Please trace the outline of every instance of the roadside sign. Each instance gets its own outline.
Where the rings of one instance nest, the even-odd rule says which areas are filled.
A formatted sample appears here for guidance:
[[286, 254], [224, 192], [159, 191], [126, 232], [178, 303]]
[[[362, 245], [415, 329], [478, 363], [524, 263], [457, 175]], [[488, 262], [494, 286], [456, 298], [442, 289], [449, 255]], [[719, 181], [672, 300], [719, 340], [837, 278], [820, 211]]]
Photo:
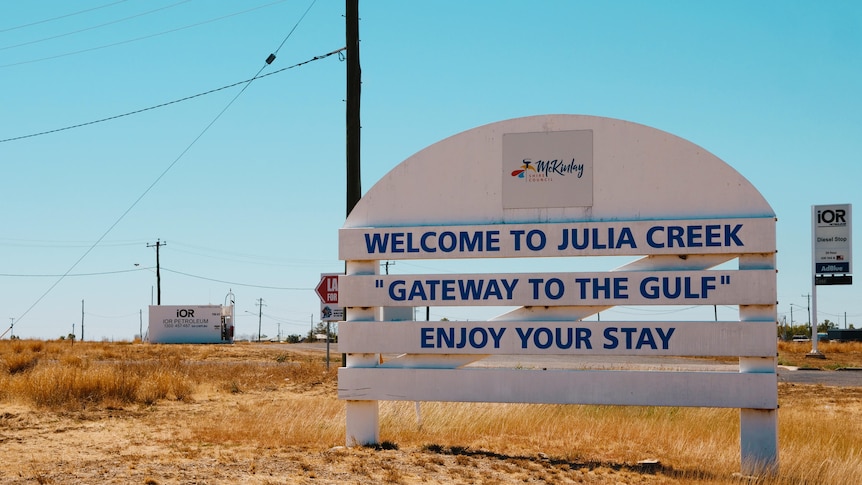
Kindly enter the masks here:
[[[813, 250], [814, 275], [845, 275], [852, 274], [851, 233], [851, 204], [840, 204], [812, 206]], [[836, 282], [831, 280], [831, 284], [851, 284], [848, 282]]]
[[321, 279], [315, 290], [322, 303], [327, 304], [338, 304], [338, 274], [322, 274]]
[[322, 322], [337, 322], [344, 320], [344, 313], [343, 308], [338, 305], [338, 278], [339, 274], [334, 273], [321, 274], [321, 279], [315, 289], [316, 292], [321, 301], [320, 318]]

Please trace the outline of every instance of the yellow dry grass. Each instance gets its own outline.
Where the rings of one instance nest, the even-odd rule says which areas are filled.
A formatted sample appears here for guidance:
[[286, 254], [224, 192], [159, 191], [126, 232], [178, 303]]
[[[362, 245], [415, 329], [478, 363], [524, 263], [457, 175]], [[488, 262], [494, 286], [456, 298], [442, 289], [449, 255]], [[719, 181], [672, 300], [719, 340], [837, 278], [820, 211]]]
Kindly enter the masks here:
[[[749, 483], [733, 474], [739, 470], [739, 412], [725, 409], [493, 404], [380, 402], [381, 446], [377, 448], [344, 448], [344, 404], [335, 398], [337, 368], [326, 371], [321, 354], [298, 351], [287, 345], [251, 344], [208, 346], [26, 341], [1, 341], [0, 346], [0, 445], [5, 450], [0, 465], [0, 483], [358, 483], [585, 483], [714, 484]], [[779, 388], [780, 474], [775, 477], [761, 477], [757, 484], [862, 484], [862, 387], [848, 388], [783, 384]], [[783, 348], [783, 359], [803, 358], [808, 349]], [[857, 350], [848, 347], [828, 352], [852, 357]], [[659, 460], [657, 464], [638, 464], [647, 459]]]

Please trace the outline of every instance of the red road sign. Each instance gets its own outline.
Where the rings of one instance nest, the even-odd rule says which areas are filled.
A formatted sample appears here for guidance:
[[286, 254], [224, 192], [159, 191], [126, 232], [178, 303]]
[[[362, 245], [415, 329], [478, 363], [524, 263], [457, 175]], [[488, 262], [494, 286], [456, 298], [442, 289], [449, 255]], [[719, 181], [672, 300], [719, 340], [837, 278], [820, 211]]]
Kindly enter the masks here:
[[319, 297], [322, 303], [329, 304], [338, 304], [338, 275], [323, 275], [315, 290]]

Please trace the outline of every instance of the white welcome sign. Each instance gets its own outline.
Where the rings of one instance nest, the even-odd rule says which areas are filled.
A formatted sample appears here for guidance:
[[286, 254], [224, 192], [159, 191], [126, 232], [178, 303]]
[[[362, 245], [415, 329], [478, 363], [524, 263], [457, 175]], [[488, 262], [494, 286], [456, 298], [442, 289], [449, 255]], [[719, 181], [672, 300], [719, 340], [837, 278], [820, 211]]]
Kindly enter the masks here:
[[[728, 165], [696, 145], [655, 129], [619, 120], [575, 115], [555, 115], [513, 119], [472, 129], [432, 145], [395, 167], [360, 200], [339, 232], [339, 257], [346, 262], [346, 275], [339, 277], [339, 304], [347, 309], [346, 321], [339, 326], [340, 349], [347, 354], [346, 367], [339, 370], [339, 398], [346, 400], [347, 445], [379, 442], [378, 400], [739, 407], [742, 471], [778, 470], [777, 423], [775, 213], [755, 188]], [[464, 367], [490, 355], [739, 356], [739, 372], [537, 370]], [[720, 305], [738, 305], [739, 320], [719, 322], [583, 321], [588, 317], [615, 305]], [[503, 306], [516, 308], [487, 322], [378, 321], [381, 308], [418, 306]], [[507, 258], [569, 257], [632, 256], [638, 259], [607, 272], [506, 272]], [[499, 273], [380, 275], [380, 260], [484, 259], [500, 258]]]

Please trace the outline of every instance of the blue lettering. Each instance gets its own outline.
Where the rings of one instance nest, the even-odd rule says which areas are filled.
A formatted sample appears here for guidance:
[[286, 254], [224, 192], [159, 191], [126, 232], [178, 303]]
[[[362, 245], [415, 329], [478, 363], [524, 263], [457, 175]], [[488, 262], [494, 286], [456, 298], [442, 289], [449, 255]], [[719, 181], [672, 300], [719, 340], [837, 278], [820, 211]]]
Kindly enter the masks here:
[[576, 335], [576, 348], [581, 349], [583, 344], [584, 348], [588, 349], [592, 349], [590, 340], [591, 334], [591, 330], [587, 328], [577, 328]]
[[577, 234], [576, 230], [572, 229], [572, 233], [571, 237], [572, 241], [572, 247], [576, 249], [581, 250], [585, 249], [589, 244], [590, 239], [589, 236], [589, 229], [584, 228], [582, 232], [583, 235], [580, 241], [578, 241]]
[[404, 246], [404, 238], [405, 234], [403, 232], [391, 233], [392, 242], [391, 251], [393, 253], [403, 253], [405, 250], [400, 246]]
[[703, 236], [701, 232], [702, 226], [687, 226], [687, 247], [701, 247], [704, 245], [699, 241]]
[[413, 237], [413, 233], [408, 233], [407, 236], [407, 252], [410, 253], [416, 253], [421, 252], [419, 248], [415, 247]]
[[[557, 347], [560, 349], [568, 349], [572, 347], [573, 341], [573, 328], [566, 328], [564, 329], [559, 327], [555, 329]], [[566, 332], [565, 339], [563, 334], [564, 330]]]
[[662, 277], [662, 285], [663, 293], [666, 298], [678, 298], [681, 290], [680, 277], [675, 277], [675, 287], [673, 291], [670, 288], [670, 277]]
[[623, 244], [625, 244], [632, 248], [637, 248], [631, 229], [627, 227], [623, 227], [621, 231], [620, 237], [616, 245], [617, 249], [621, 248]]
[[737, 237], [738, 231], [742, 228], [742, 224], [738, 224], [731, 230], [729, 225], [725, 225], [725, 245], [730, 247], [730, 240], [734, 241], [736, 246], [744, 246], [743, 242]]
[[722, 245], [721, 238], [721, 225], [706, 225], [706, 247], [719, 247]]
[[637, 350], [641, 349], [644, 345], [648, 345], [652, 349], [656, 349], [656, 345], [651, 332], [649, 328], [642, 328], [636, 347]]
[[[542, 349], [547, 349], [552, 345], [553, 341], [553, 334], [549, 328], [541, 327], [536, 329], [534, 335], [534, 343], [537, 348]], [[545, 336], [545, 340], [543, 343], [540, 339], [540, 334]]]
[[660, 327], [655, 329], [659, 337], [662, 342], [662, 350], [669, 350], [669, 341], [671, 337], [675, 330], [674, 326], [668, 329], [668, 331], [666, 335]]
[[467, 342], [466, 334], [467, 334], [465, 326], [460, 328], [461, 332], [461, 340], [460, 342], [456, 344], [456, 348], [460, 349], [465, 347]]
[[495, 230], [487, 231], [486, 236], [486, 251], [496, 252], [500, 252], [499, 239], [499, 231]]
[[455, 342], [454, 328], [437, 328], [437, 347], [440, 348], [446, 347], [451, 348], [454, 346]]
[[453, 232], [449, 231], [446, 231], [440, 234], [438, 244], [439, 249], [446, 253], [454, 251], [457, 246], [457, 238]]
[[499, 329], [499, 333], [495, 333], [495, 329], [492, 327], [488, 329], [488, 330], [494, 343], [494, 348], [500, 349], [500, 341], [506, 329], [505, 327]]
[[420, 244], [423, 251], [431, 253], [436, 252], [436, 248], [431, 248], [433, 247], [428, 246], [426, 241], [429, 237], [433, 238], [436, 234], [436, 232], [427, 232], [422, 235], [420, 240]]
[[[598, 228], [592, 228], [592, 249], [607, 249], [608, 245], [603, 245], [599, 243]], [[613, 228], [609, 228], [609, 235], [612, 239], [613, 235]]]
[[434, 339], [433, 332], [434, 328], [430, 327], [423, 327], [420, 329], [421, 335], [421, 348], [434, 348], [433, 337]]
[[[546, 244], [546, 237], [543, 231], [536, 229], [531, 231], [527, 234], [526, 243], [528, 248], [533, 251], [538, 251], [544, 248]], [[537, 238], [533, 236], [537, 236], [538, 242], [533, 241]]]
[[427, 300], [427, 296], [424, 289], [423, 284], [419, 281], [414, 281], [407, 299], [411, 301], [415, 299]]
[[404, 301], [406, 293], [404, 286], [407, 283], [403, 280], [394, 280], [389, 287], [389, 296], [392, 300], [397, 301]]
[[[716, 289], [714, 283], [716, 278], [713, 276], [709, 276], [707, 277], [703, 277], [701, 282], [702, 284], [702, 297], [707, 299], [708, 291]], [[714, 284], [710, 284], [711, 281]]]
[[647, 232], [647, 242], [650, 247], [655, 248], [664, 248], [664, 244], [656, 242], [654, 239], [654, 233], [660, 231], [664, 231], [664, 228], [660, 226], [655, 226], [650, 228]]
[[[476, 327], [471, 330], [469, 336], [470, 341], [470, 345], [474, 348], [484, 348], [488, 341], [488, 337], [485, 329], [480, 327]], [[480, 339], [475, 338], [479, 334]]]
[[467, 300], [471, 299], [475, 300], [479, 299], [481, 294], [484, 283], [484, 280], [478, 280], [478, 285], [476, 280], [458, 280], [461, 298], [463, 300]]
[[686, 247], [683, 241], [683, 237], [685, 230], [680, 226], [670, 226], [667, 228], [668, 238], [668, 243], [667, 247], [671, 248], [674, 247], [674, 242], [676, 242], [678, 246], [676, 247]]
[[515, 251], [521, 251], [521, 236], [525, 234], [525, 230], [511, 230], [510, 233], [514, 237], [513, 246]]
[[626, 337], [626, 344], [625, 348], [630, 350], [631, 348], [632, 350], [632, 334], [638, 330], [635, 328], [630, 328], [622, 327], [624, 328], [620, 328], [620, 331], [624, 333]]
[[651, 285], [658, 282], [658, 277], [647, 277], [642, 280], [640, 286], [640, 292], [642, 296], [648, 299], [659, 299], [659, 290], [657, 285]]
[[482, 251], [483, 241], [481, 232], [474, 232], [472, 239], [469, 233], [465, 232], [461, 232], [460, 235], [462, 251], [466, 249], [466, 251], [476, 251], [474, 250]]
[[482, 299], [487, 300], [492, 295], [497, 297], [497, 299], [502, 299], [502, 295], [500, 291], [499, 285], [495, 279], [488, 280], [489, 281]]
[[365, 234], [365, 240], [368, 254], [374, 254], [375, 252], [384, 253], [387, 251], [389, 237], [388, 233], [381, 236], [378, 232], [373, 234]]
[[618, 331], [617, 327], [607, 327], [604, 331], [604, 336], [608, 343], [603, 344], [603, 348], [608, 349], [614, 349], [618, 347], [619, 341], [614, 334]]
[[516, 326], [516, 331], [521, 341], [521, 348], [524, 349], [528, 348], [528, 340], [533, 331], [533, 328], [527, 328], [526, 333], [520, 328]]
[[442, 280], [442, 287], [441, 296], [442, 300], [456, 300], [456, 296], [453, 294], [455, 290], [455, 280]]

